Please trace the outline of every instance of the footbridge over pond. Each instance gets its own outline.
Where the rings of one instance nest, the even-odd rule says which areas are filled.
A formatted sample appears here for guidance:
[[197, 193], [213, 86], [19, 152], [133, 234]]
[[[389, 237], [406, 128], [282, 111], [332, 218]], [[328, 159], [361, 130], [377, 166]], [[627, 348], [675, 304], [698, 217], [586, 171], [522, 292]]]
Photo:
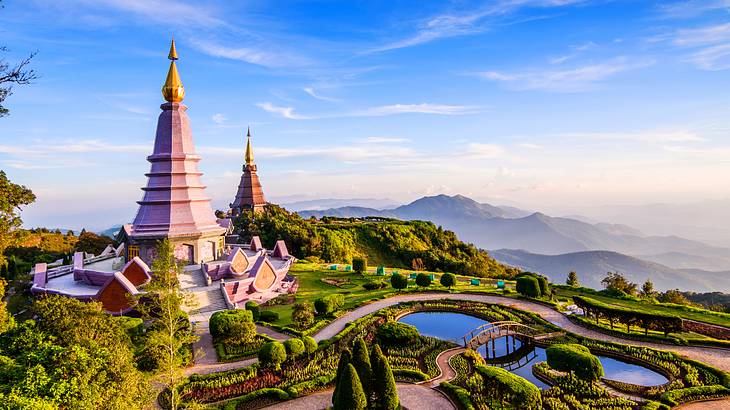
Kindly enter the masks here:
[[532, 341], [552, 338], [564, 334], [564, 332], [547, 332], [531, 326], [517, 322], [511, 321], [499, 321], [497, 322], [487, 323], [476, 328], [462, 337], [464, 347], [474, 349], [491, 341], [492, 342], [497, 339], [508, 336], [515, 336], [527, 338]]

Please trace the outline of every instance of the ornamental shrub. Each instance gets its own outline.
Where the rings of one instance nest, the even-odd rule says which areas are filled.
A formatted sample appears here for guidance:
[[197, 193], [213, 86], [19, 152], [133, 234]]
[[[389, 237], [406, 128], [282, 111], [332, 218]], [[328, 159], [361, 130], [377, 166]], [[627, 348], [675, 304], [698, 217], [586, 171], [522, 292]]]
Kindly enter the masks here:
[[214, 338], [221, 339], [237, 344], [248, 343], [252, 341], [256, 334], [256, 327], [253, 321], [253, 317], [252, 312], [247, 310], [234, 309], [232, 310], [225, 310], [216, 312], [210, 317], [209, 325], [211, 334]]
[[454, 274], [450, 273], [446, 273], [440, 276], [440, 284], [445, 287], [451, 288], [452, 286], [456, 285], [456, 277]]
[[292, 318], [295, 324], [299, 329], [303, 329], [311, 325], [314, 321], [314, 308], [310, 302], [301, 302], [295, 304], [293, 308]]
[[366, 343], [362, 338], [355, 339], [352, 355], [351, 363], [356, 370], [363, 390], [368, 398], [372, 392], [372, 368], [368, 349]]
[[537, 298], [541, 296], [540, 286], [538, 280], [535, 276], [529, 275], [524, 275], [516, 279], [516, 288], [517, 292], [524, 296], [535, 298]]
[[279, 320], [279, 316], [278, 312], [273, 311], [269, 310], [261, 310], [259, 316], [259, 320], [265, 322], [271, 323]]
[[367, 262], [365, 258], [363, 257], [355, 257], [352, 261], [352, 265], [353, 269], [356, 273], [360, 274], [364, 273], [367, 269]]
[[303, 342], [299, 339], [291, 338], [283, 342], [286, 352], [287, 358], [291, 359], [295, 359], [297, 357], [301, 355], [305, 352], [305, 346]]
[[408, 284], [408, 278], [400, 274], [396, 273], [394, 273], [391, 277], [391, 285], [394, 289], [399, 290], [401, 290], [407, 288]]
[[546, 348], [547, 361], [548, 365], [555, 370], [573, 372], [579, 379], [595, 381], [601, 378], [604, 374], [603, 368], [598, 358], [590, 353], [589, 349], [584, 346], [576, 344], [556, 344]]
[[340, 386], [339, 387], [337, 396], [333, 408], [335, 410], [363, 410], [367, 408], [367, 399], [357, 372], [352, 364], [348, 364], [344, 372], [343, 376], [339, 382]]
[[548, 280], [545, 276], [539, 275], [537, 278], [540, 290], [541, 296], [545, 296], [549, 295], [549, 284]]
[[380, 341], [385, 344], [394, 345], [406, 346], [417, 341], [420, 335], [416, 327], [404, 323], [392, 321], [384, 324], [377, 328], [377, 336]]
[[373, 382], [373, 403], [377, 403], [379, 409], [388, 410], [395, 410], [399, 409], [399, 401], [396, 384], [391, 368], [387, 359], [383, 354], [379, 346], [375, 344], [372, 350], [371, 358], [372, 360]]
[[431, 285], [432, 281], [429, 275], [428, 275], [424, 273], [419, 273], [416, 278], [416, 282], [417, 286], [423, 287], [427, 287]]
[[373, 290], [384, 289], [387, 285], [385, 282], [381, 281], [368, 281], [362, 285], [364, 289], [369, 290]]
[[256, 302], [252, 301], [248, 301], [245, 305], [245, 309], [251, 312], [254, 321], [258, 321], [260, 317], [260, 310], [259, 306]]
[[300, 339], [302, 342], [305, 348], [305, 354], [310, 355], [317, 351], [318, 345], [316, 341], [313, 337], [309, 336], [302, 336]]
[[262, 366], [271, 367], [279, 371], [282, 363], [287, 359], [286, 349], [281, 342], [273, 341], [265, 344], [258, 350], [258, 359]]
[[332, 402], [335, 407], [338, 403], [337, 399], [339, 392], [340, 386], [343, 384], [342, 380], [348, 365], [350, 364], [351, 358], [351, 351], [346, 347], [342, 349], [335, 378], [335, 385], [332, 398]]
[[316, 299], [314, 303], [314, 306], [318, 315], [330, 315], [341, 308], [344, 304], [344, 296], [341, 294], [332, 294]]
[[508, 404], [508, 408], [531, 410], [541, 409], [541, 396], [540, 389], [522, 377], [515, 375], [504, 369], [496, 367], [476, 365], [476, 373], [483, 377], [483, 393], [492, 399], [504, 403]]

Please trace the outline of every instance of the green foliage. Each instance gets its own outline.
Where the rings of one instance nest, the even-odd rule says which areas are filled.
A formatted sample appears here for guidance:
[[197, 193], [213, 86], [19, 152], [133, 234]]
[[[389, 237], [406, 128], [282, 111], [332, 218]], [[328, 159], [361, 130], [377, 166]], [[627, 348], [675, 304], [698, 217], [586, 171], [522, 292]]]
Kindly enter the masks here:
[[28, 320], [0, 335], [0, 408], [35, 408], [102, 409], [141, 408], [145, 404], [148, 391], [143, 375], [135, 368], [131, 342], [120, 321], [105, 313], [100, 303], [86, 303], [70, 298], [58, 296], [48, 296], [35, 302], [31, 309], [37, 320]]
[[387, 287], [387, 284], [383, 281], [378, 281], [369, 281], [365, 283], [362, 285], [364, 289], [369, 290], [376, 290], [383, 289]]
[[287, 358], [287, 354], [285, 346], [281, 342], [275, 341], [264, 344], [259, 350], [258, 355], [258, 359], [261, 364], [266, 367], [271, 367], [277, 370], [281, 369], [281, 365]]
[[227, 402], [223, 405], [222, 410], [236, 410], [240, 408], [245, 408], [245, 404], [264, 397], [269, 397], [279, 401], [283, 401], [290, 398], [289, 394], [285, 391], [277, 388], [262, 388], [264, 389], [259, 389]]
[[535, 298], [539, 298], [542, 294], [539, 282], [537, 277], [530, 275], [525, 275], [516, 279], [516, 291], [524, 296]]
[[253, 321], [253, 316], [252, 311], [236, 309], [215, 312], [211, 317], [209, 323], [210, 331], [212, 336], [217, 339], [221, 339], [233, 344], [241, 344], [250, 343], [256, 335], [256, 327]]
[[613, 321], [625, 324], [630, 332], [630, 326], [635, 325], [643, 327], [648, 334], [649, 329], [662, 331], [667, 335], [670, 333], [682, 331], [683, 323], [681, 318], [673, 315], [658, 313], [648, 312], [644, 310], [621, 307], [614, 306], [591, 298], [580, 296], [574, 296], [573, 299], [576, 305], [585, 311], [587, 316], [592, 315], [598, 318], [602, 317], [608, 319], [613, 327]]
[[657, 293], [654, 288], [653, 282], [649, 279], [647, 279], [644, 283], [641, 288], [640, 295], [645, 298], [652, 298], [657, 295], [655, 294]]
[[590, 353], [589, 349], [584, 346], [577, 344], [556, 344], [546, 348], [547, 364], [555, 370], [573, 372], [579, 378], [585, 380], [597, 380], [604, 375], [603, 368], [598, 358]]
[[721, 385], [713, 385], [711, 386], [699, 386], [675, 390], [664, 393], [661, 397], [661, 401], [673, 407], [686, 402], [700, 400], [706, 400], [730, 395], [730, 389]]
[[4, 301], [6, 281], [0, 278], [0, 334], [1, 334], [11, 329], [16, 325], [12, 316], [7, 310], [6, 302]]
[[566, 282], [566, 284], [572, 287], [579, 287], [580, 285], [577, 273], [575, 271], [571, 271], [568, 275]]
[[353, 349], [352, 356], [350, 363], [356, 369], [362, 388], [368, 397], [372, 391], [372, 377], [373, 375], [371, 363], [367, 346], [365, 342], [362, 338], [356, 338]]
[[280, 319], [279, 318], [279, 314], [277, 312], [270, 310], [261, 310], [259, 316], [259, 320], [270, 323], [275, 322]]
[[356, 273], [360, 274], [364, 273], [367, 269], [367, 259], [363, 257], [357, 257], [352, 259], [352, 265], [353, 269]]
[[635, 295], [637, 290], [637, 284], [633, 283], [629, 281], [622, 275], [617, 272], [608, 272], [607, 275], [601, 282], [607, 290], [616, 292], [620, 292], [629, 295]]
[[689, 305], [690, 303], [688, 299], [677, 289], [672, 289], [674, 290], [669, 290], [660, 294], [658, 298], [659, 302], [666, 303], [681, 305]]
[[399, 408], [399, 399], [395, 380], [389, 363], [387, 359], [383, 354], [378, 344], [373, 346], [371, 358], [372, 358], [373, 403], [377, 403], [378, 409], [389, 410], [395, 410]]
[[318, 345], [316, 341], [313, 337], [309, 336], [302, 336], [300, 339], [302, 342], [304, 346], [304, 350], [307, 355], [310, 355], [317, 351]]
[[427, 287], [431, 285], [431, 280], [430, 276], [424, 273], [419, 273], [416, 277], [416, 282], [417, 286], [423, 287]]
[[475, 408], [471, 400], [469, 392], [465, 389], [456, 385], [452, 384], [448, 382], [441, 382], [440, 387], [446, 391], [450, 396], [455, 397], [458, 402], [463, 410], [474, 410]]
[[380, 341], [385, 344], [404, 346], [413, 343], [418, 339], [420, 335], [416, 327], [401, 322], [391, 321], [380, 326], [377, 330], [377, 336]]
[[480, 388], [476, 386], [484, 395], [498, 402], [505, 404], [515, 409], [536, 410], [541, 408], [541, 399], [540, 390], [533, 384], [521, 377], [513, 374], [506, 370], [497, 367], [476, 365], [476, 373], [481, 376], [483, 380], [483, 384]]
[[244, 213], [234, 220], [235, 232], [247, 239], [254, 235], [260, 236], [264, 245], [271, 248], [278, 239], [284, 239], [293, 255], [301, 259], [313, 257], [330, 262], [348, 262], [356, 255], [366, 256], [374, 264], [386, 264], [408, 269], [414, 260], [421, 260], [423, 270], [444, 271], [485, 277], [496, 276], [504, 277], [514, 275], [516, 271], [497, 262], [484, 251], [460, 241], [453, 232], [444, 230], [430, 222], [389, 220], [377, 221], [329, 218], [306, 220], [275, 205], [269, 205], [261, 214]]
[[246, 310], [251, 312], [253, 320], [257, 322], [260, 318], [260, 308], [258, 304], [256, 302], [252, 301], [247, 301], [245, 305]]
[[294, 305], [292, 315], [292, 319], [297, 327], [300, 329], [308, 328], [314, 321], [314, 308], [311, 302], [299, 302]]
[[341, 294], [332, 294], [316, 299], [314, 303], [314, 307], [319, 315], [330, 315], [341, 308], [344, 304], [344, 296]]
[[283, 342], [288, 358], [293, 360], [305, 353], [305, 346], [302, 340], [293, 338], [291, 338]]
[[545, 276], [539, 275], [537, 278], [540, 290], [541, 297], [542, 296], [548, 296], [550, 293], [549, 284], [548, 280]]
[[19, 214], [22, 206], [30, 204], [34, 202], [36, 198], [32, 191], [28, 188], [24, 186], [15, 184], [8, 179], [4, 171], [0, 170], [0, 267], [5, 266], [5, 250], [9, 247], [18, 244], [22, 238], [23, 231], [18, 229], [23, 224]]
[[350, 363], [352, 355], [350, 350], [345, 347], [341, 351], [336, 374], [335, 379], [335, 387], [333, 393], [332, 400], [333, 406], [338, 404], [337, 396], [338, 397], [340, 388], [344, 383], [343, 378], [346, 371], [347, 367]]
[[363, 410], [367, 408], [367, 398], [356, 370], [352, 364], [348, 364], [341, 378], [338, 382], [340, 385], [336, 399], [333, 408], [335, 410]]
[[456, 277], [454, 274], [450, 273], [446, 273], [440, 276], [440, 284], [445, 287], [451, 288], [452, 286], [456, 285]]
[[79, 235], [79, 236], [75, 246], [74, 251], [79, 252], [84, 252], [96, 255], [98, 255], [109, 245], [113, 244], [113, 239], [103, 235], [98, 235], [92, 232], [85, 231]]
[[408, 284], [408, 278], [400, 274], [396, 273], [395, 273], [391, 275], [390, 283], [391, 281], [391, 285], [394, 289], [401, 290], [407, 288]]

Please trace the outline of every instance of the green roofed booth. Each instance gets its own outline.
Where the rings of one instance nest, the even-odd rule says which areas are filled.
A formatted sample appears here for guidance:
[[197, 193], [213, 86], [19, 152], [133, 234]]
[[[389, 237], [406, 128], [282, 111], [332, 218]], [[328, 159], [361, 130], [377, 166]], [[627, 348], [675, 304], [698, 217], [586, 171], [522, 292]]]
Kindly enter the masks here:
[[435, 279], [435, 275], [433, 274], [429, 274], [429, 279], [430, 277], [431, 281], [434, 281]]
[[480, 280], [478, 279], [471, 279], [471, 285], [478, 286], [480, 285]]
[[350, 265], [346, 265], [344, 270], [347, 272], [353, 271], [352, 270], [352, 266]]
[[503, 280], [499, 280], [498, 282], [497, 280], [497, 288], [502, 289], [506, 288], [505, 287], [505, 282]]
[[417, 273], [413, 272], [411, 274], [410, 272], [409, 278], [412, 279], [416, 279], [417, 277]]
[[338, 265], [336, 264], [332, 264], [334, 265], [330, 265], [329, 269], [332, 270], [336, 270], [338, 269]]
[[376, 270], [377, 277], [378, 276], [384, 276], [385, 274], [385, 267], [383, 266], [378, 266]]

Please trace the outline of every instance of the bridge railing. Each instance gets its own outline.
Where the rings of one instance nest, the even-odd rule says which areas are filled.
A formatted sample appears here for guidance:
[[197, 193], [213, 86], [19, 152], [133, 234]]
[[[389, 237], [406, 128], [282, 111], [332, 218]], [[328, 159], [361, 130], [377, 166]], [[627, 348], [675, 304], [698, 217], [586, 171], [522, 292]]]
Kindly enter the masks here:
[[524, 324], [512, 321], [501, 321], [499, 322], [488, 323], [480, 326], [463, 336], [463, 342], [465, 347], [470, 347], [475, 341], [480, 344], [487, 341], [505, 336], [517, 334], [532, 337], [542, 333], [541, 331]]

